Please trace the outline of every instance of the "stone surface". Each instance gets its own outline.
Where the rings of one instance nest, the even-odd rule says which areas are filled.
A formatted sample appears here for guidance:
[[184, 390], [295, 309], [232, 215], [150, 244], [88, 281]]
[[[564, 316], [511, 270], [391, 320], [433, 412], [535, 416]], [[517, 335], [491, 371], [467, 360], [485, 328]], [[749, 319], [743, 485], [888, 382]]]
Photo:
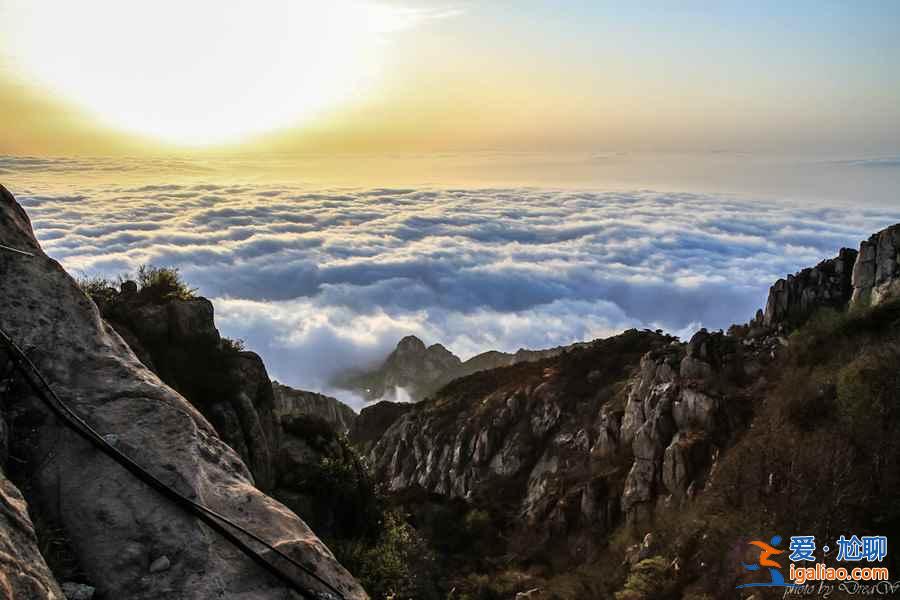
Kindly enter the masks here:
[[786, 279], [779, 279], [770, 289], [763, 317], [762, 324], [769, 328], [782, 323], [801, 320], [820, 307], [829, 307], [842, 308], [850, 300], [853, 290], [851, 279], [858, 252], [844, 247], [836, 258], [823, 261], [815, 267], [804, 269], [793, 275], [788, 275]]
[[215, 325], [213, 304], [205, 298], [181, 299], [176, 298], [163, 301], [149, 301], [138, 294], [137, 286], [125, 281], [118, 295], [113, 292], [103, 299], [94, 298], [102, 315], [124, 339], [142, 362], [187, 399], [210, 421], [223, 440], [236, 451], [250, 468], [255, 484], [263, 490], [270, 490], [275, 480], [274, 463], [279, 437], [273, 390], [261, 358], [253, 352], [235, 350], [223, 342]]
[[855, 306], [874, 306], [890, 298], [900, 297], [900, 223], [880, 231], [861, 243], [859, 254], [853, 269], [852, 280], [853, 289], [851, 302]]
[[149, 571], [151, 574], [160, 572], [168, 570], [171, 566], [171, 560], [166, 556], [164, 555], [152, 561], [149, 567]]
[[317, 393], [296, 389], [273, 381], [272, 386], [275, 402], [275, 416], [279, 419], [293, 415], [307, 415], [317, 417], [332, 425], [338, 433], [348, 434], [358, 416], [353, 409], [337, 399]]
[[388, 428], [404, 414], [413, 408], [411, 403], [399, 403], [387, 401], [381, 401], [374, 404], [364, 407], [354, 421], [349, 433], [350, 441], [364, 454], [370, 451]]
[[23, 600], [62, 600], [64, 596], [54, 577], [40, 553], [37, 540], [26, 502], [18, 489], [6, 477], [0, 469], [0, 598]]
[[[583, 560], [615, 525], [621, 512], [622, 485], [627, 471], [621, 464], [622, 445], [620, 391], [650, 348], [666, 349], [673, 339], [653, 332], [632, 331], [536, 362], [528, 362], [477, 373], [450, 383], [434, 399], [414, 405], [390, 426], [370, 454], [378, 479], [396, 494], [419, 489], [447, 498], [458, 499], [493, 510], [507, 505], [514, 527], [508, 543], [536, 551], [558, 542], [564, 545], [557, 557]], [[644, 361], [641, 367], [669, 377], [677, 377], [669, 363], [664, 367]], [[654, 452], [661, 461], [665, 445]], [[634, 418], [643, 426], [644, 412]]]
[[63, 593], [65, 594], [66, 600], [93, 600], [95, 593], [95, 588], [89, 585], [71, 582], [67, 582], [62, 584]]
[[[305, 563], [349, 598], [366, 598], [365, 593], [303, 521], [278, 502], [257, 490], [241, 457], [222, 441], [208, 421], [188, 402], [141, 363], [121, 337], [100, 316], [98, 309], [56, 262], [45, 256], [34, 238], [27, 216], [4, 189], [0, 203], [0, 238], [6, 243], [35, 253], [34, 259], [0, 252], [0, 324], [29, 353], [62, 399], [102, 434], [117, 434], [119, 448], [162, 480], [248, 528]], [[21, 469], [30, 485], [25, 491], [34, 510], [61, 524], [82, 569], [102, 597], [140, 599], [162, 598], [201, 599], [223, 596], [246, 600], [291, 597], [284, 585], [206, 528], [161, 497], [56, 421], [38, 399], [23, 391], [12, 396], [11, 446], [25, 462]], [[171, 568], [150, 577], [146, 573], [152, 556], [171, 556]], [[304, 575], [297, 575], [310, 589], [323, 590], [322, 586]], [[26, 418], [31, 427], [19, 429], [15, 423]]]

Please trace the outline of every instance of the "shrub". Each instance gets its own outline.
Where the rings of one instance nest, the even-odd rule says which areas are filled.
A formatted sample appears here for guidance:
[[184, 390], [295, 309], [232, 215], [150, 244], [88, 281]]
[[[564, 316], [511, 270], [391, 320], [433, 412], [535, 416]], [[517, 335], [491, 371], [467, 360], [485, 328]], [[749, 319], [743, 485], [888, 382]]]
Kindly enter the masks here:
[[90, 276], [77, 279], [76, 282], [80, 289], [97, 304], [99, 305], [113, 301], [117, 295], [116, 283], [109, 279], [101, 276]]
[[536, 588], [543, 588], [546, 583], [542, 580], [522, 571], [515, 569], [508, 569], [489, 575], [472, 573], [459, 580], [454, 588], [460, 600], [509, 600], [515, 597], [518, 592], [523, 592]]
[[236, 354], [245, 351], [246, 348], [244, 339], [235, 339], [224, 337], [221, 338], [222, 350], [226, 352]]
[[671, 592], [672, 584], [671, 579], [667, 573], [667, 562], [662, 556], [655, 556], [643, 560], [633, 567], [623, 589], [615, 594], [616, 600], [651, 600], [665, 597]]
[[359, 540], [334, 542], [330, 544], [340, 562], [357, 578], [373, 600], [382, 600], [388, 598], [396, 600], [436, 600], [438, 596], [433, 584], [433, 578], [429, 576], [431, 556], [422, 540], [411, 526], [395, 511], [387, 511], [384, 516], [382, 533], [377, 544], [371, 545]]
[[876, 434], [892, 421], [900, 410], [900, 371], [896, 368], [900, 361], [900, 344], [890, 344], [885, 346], [866, 351], [840, 370], [837, 379], [837, 395], [839, 416], [848, 427], [854, 437], [863, 441], [867, 440], [871, 441]]
[[140, 265], [137, 274], [137, 280], [140, 296], [149, 301], [158, 303], [173, 299], [179, 299], [183, 300], [195, 298], [196, 289], [189, 287], [182, 279], [177, 268], [171, 267], [160, 267], [149, 265]]

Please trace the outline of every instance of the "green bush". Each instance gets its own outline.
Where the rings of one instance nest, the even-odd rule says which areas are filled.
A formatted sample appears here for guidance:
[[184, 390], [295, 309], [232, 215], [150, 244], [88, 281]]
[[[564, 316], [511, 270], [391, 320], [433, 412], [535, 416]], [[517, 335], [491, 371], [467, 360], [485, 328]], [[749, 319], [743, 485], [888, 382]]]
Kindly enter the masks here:
[[632, 568], [627, 580], [623, 589], [615, 594], [616, 600], [652, 600], [665, 597], [672, 592], [672, 581], [667, 572], [668, 568], [666, 560], [663, 556], [655, 556], [641, 561]]
[[429, 576], [431, 555], [423, 541], [412, 527], [395, 511], [387, 511], [384, 515], [382, 532], [376, 544], [372, 545], [360, 540], [331, 542], [331, 546], [340, 562], [357, 578], [373, 600], [437, 600], [438, 596], [433, 584], [433, 578]]
[[117, 287], [117, 283], [107, 278], [100, 276], [89, 276], [76, 279], [76, 282], [80, 289], [98, 305], [110, 302], [114, 300], [118, 294]]
[[222, 350], [228, 353], [236, 354], [245, 351], [246, 348], [244, 339], [234, 339], [225, 337], [221, 337]]
[[896, 417], [900, 409], [900, 347], [897, 343], [864, 351], [854, 360], [839, 370], [837, 381], [837, 399], [840, 418], [848, 427], [852, 435], [859, 440], [872, 440], [874, 436]]
[[451, 597], [463, 600], [510, 600], [515, 597], [517, 593], [536, 588], [541, 588], [545, 585], [544, 581], [520, 570], [514, 569], [507, 569], [490, 575], [482, 574], [470, 574], [458, 581], [454, 587], [456, 593]]
[[196, 289], [190, 288], [182, 279], [177, 268], [171, 267], [160, 267], [149, 265], [142, 265], [138, 268], [137, 281], [139, 288], [139, 295], [144, 299], [154, 302], [162, 302], [173, 299], [192, 299], [196, 297]]

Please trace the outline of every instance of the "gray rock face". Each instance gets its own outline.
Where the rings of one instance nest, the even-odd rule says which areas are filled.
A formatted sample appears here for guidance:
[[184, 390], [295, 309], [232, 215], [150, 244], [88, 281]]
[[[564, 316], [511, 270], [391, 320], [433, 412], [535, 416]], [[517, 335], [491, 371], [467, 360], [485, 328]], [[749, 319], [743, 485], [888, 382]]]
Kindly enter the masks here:
[[255, 484], [264, 491], [270, 490], [274, 482], [274, 463], [279, 437], [273, 392], [265, 367], [260, 357], [256, 353], [229, 349], [222, 341], [215, 325], [213, 305], [207, 298], [171, 299], [160, 302], [147, 301], [138, 295], [136, 283], [125, 281], [118, 295], [112, 289], [104, 299], [95, 299], [103, 316], [125, 340], [141, 361], [164, 381], [185, 396], [212, 424], [222, 439], [237, 452], [250, 468]]
[[874, 306], [887, 299], [900, 296], [900, 223], [879, 232], [862, 242], [852, 275], [852, 305], [857, 306]]
[[[730, 398], [724, 381], [741, 374], [741, 346], [723, 334], [701, 331], [686, 345], [650, 332], [629, 332], [555, 358], [479, 373], [452, 383], [431, 400], [413, 406], [388, 429], [370, 454], [378, 478], [396, 493], [419, 488], [447, 497], [494, 505], [500, 496], [515, 507], [513, 521], [522, 524], [511, 540], [523, 535], [533, 547], [562, 540], [576, 558], [625, 517], [637, 521], [654, 509], [660, 498], [684, 501], [704, 485], [717, 453], [728, 435]], [[622, 390], [610, 397], [610, 390]]]
[[349, 433], [350, 440], [363, 454], [367, 454], [374, 446], [388, 428], [404, 414], [413, 408], [410, 403], [398, 403], [386, 401], [381, 401], [362, 409], [354, 421]]
[[358, 417], [354, 410], [345, 404], [334, 398], [313, 392], [295, 389], [273, 380], [272, 385], [275, 402], [275, 416], [279, 419], [296, 415], [307, 415], [317, 417], [334, 426], [336, 432], [347, 434]]
[[95, 588], [87, 585], [71, 582], [62, 583], [62, 587], [66, 600], [93, 600], [95, 592]]
[[[281, 504], [256, 489], [245, 464], [195, 408], [142, 364], [116, 331], [101, 319], [97, 308], [55, 261], [48, 259], [35, 240], [27, 216], [4, 189], [0, 209], [0, 238], [7, 244], [35, 253], [34, 259], [0, 252], [0, 324], [31, 356], [60, 396], [99, 432], [118, 436], [117, 447], [162, 480], [260, 535], [309, 566], [349, 598], [360, 599], [367, 596], [304, 522]], [[71, 542], [81, 568], [103, 597], [141, 599], [203, 599], [226, 596], [246, 600], [292, 597], [290, 591], [224, 541], [139, 482], [133, 476], [58, 423], [39, 400], [23, 390], [12, 396], [11, 446], [25, 462], [22, 470], [30, 484], [25, 490], [33, 509], [59, 523]], [[167, 570], [149, 574], [150, 563], [163, 554], [172, 562]], [[298, 574], [310, 589], [322, 590], [321, 585]]]
[[[632, 331], [538, 362], [527, 362], [474, 374], [451, 383], [433, 399], [410, 407], [384, 434], [370, 454], [377, 478], [395, 492], [420, 489], [477, 504], [496, 506], [500, 498], [511, 507], [513, 522], [520, 524], [511, 538], [528, 540], [522, 544], [535, 550], [551, 540], [562, 540], [576, 558], [589, 550], [614, 526], [621, 512], [621, 495], [626, 469], [622, 464], [623, 446], [621, 429], [629, 416], [622, 417], [619, 391], [648, 349], [666, 347], [673, 339], [649, 332]], [[632, 418], [639, 428], [646, 422], [644, 412]], [[672, 367], [660, 369], [653, 365], [654, 370], [676, 377]], [[661, 462], [665, 445], [653, 454]], [[658, 425], [672, 428], [670, 416], [667, 423]]]
[[18, 489], [6, 477], [0, 469], [0, 504], [3, 508], [0, 512], [0, 592], [1, 598], [29, 600], [63, 600], [64, 596], [39, 550], [33, 524], [29, 516], [26, 502]]
[[[652, 510], [657, 499], [669, 496], [681, 502], [691, 491], [702, 489], [714, 457], [729, 433], [728, 412], [732, 401], [728, 383], [742, 377], [742, 350], [734, 339], [719, 332], [713, 333], [702, 330], [693, 336], [681, 355], [678, 347], [669, 347], [666, 352], [651, 353], [643, 357], [640, 374], [631, 384], [621, 435], [623, 441], [631, 439], [634, 460], [626, 479], [621, 501], [623, 511], [629, 519], [639, 519]], [[680, 365], [676, 371], [670, 365], [680, 357]]]
[[831, 307], [842, 308], [850, 300], [853, 290], [851, 279], [858, 252], [843, 247], [836, 258], [823, 261], [815, 267], [805, 269], [784, 279], [779, 279], [770, 289], [763, 317], [763, 325], [771, 327], [787, 321], [801, 319], [820, 307]]

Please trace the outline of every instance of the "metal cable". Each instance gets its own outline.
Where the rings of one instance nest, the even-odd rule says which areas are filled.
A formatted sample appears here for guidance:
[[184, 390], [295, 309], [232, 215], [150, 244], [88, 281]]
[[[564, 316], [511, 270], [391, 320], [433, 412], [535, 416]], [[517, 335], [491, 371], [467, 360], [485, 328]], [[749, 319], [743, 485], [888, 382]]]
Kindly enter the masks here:
[[316, 573], [253, 533], [221, 514], [185, 496], [162, 481], [108, 442], [94, 429], [60, 399], [38, 368], [4, 331], [0, 328], [0, 341], [13, 353], [9, 358], [26, 379], [31, 387], [55, 415], [82, 437], [109, 456], [142, 481], [205, 523], [220, 534], [247, 556], [286, 583], [305, 598], [316, 600], [316, 593], [305, 588], [290, 575], [277, 567], [223, 525], [227, 525], [250, 538], [320, 583], [340, 600], [346, 600], [342, 593]]
[[35, 257], [33, 253], [21, 250], [1, 244], [0, 245], [0, 249], [19, 254], [31, 257]]

